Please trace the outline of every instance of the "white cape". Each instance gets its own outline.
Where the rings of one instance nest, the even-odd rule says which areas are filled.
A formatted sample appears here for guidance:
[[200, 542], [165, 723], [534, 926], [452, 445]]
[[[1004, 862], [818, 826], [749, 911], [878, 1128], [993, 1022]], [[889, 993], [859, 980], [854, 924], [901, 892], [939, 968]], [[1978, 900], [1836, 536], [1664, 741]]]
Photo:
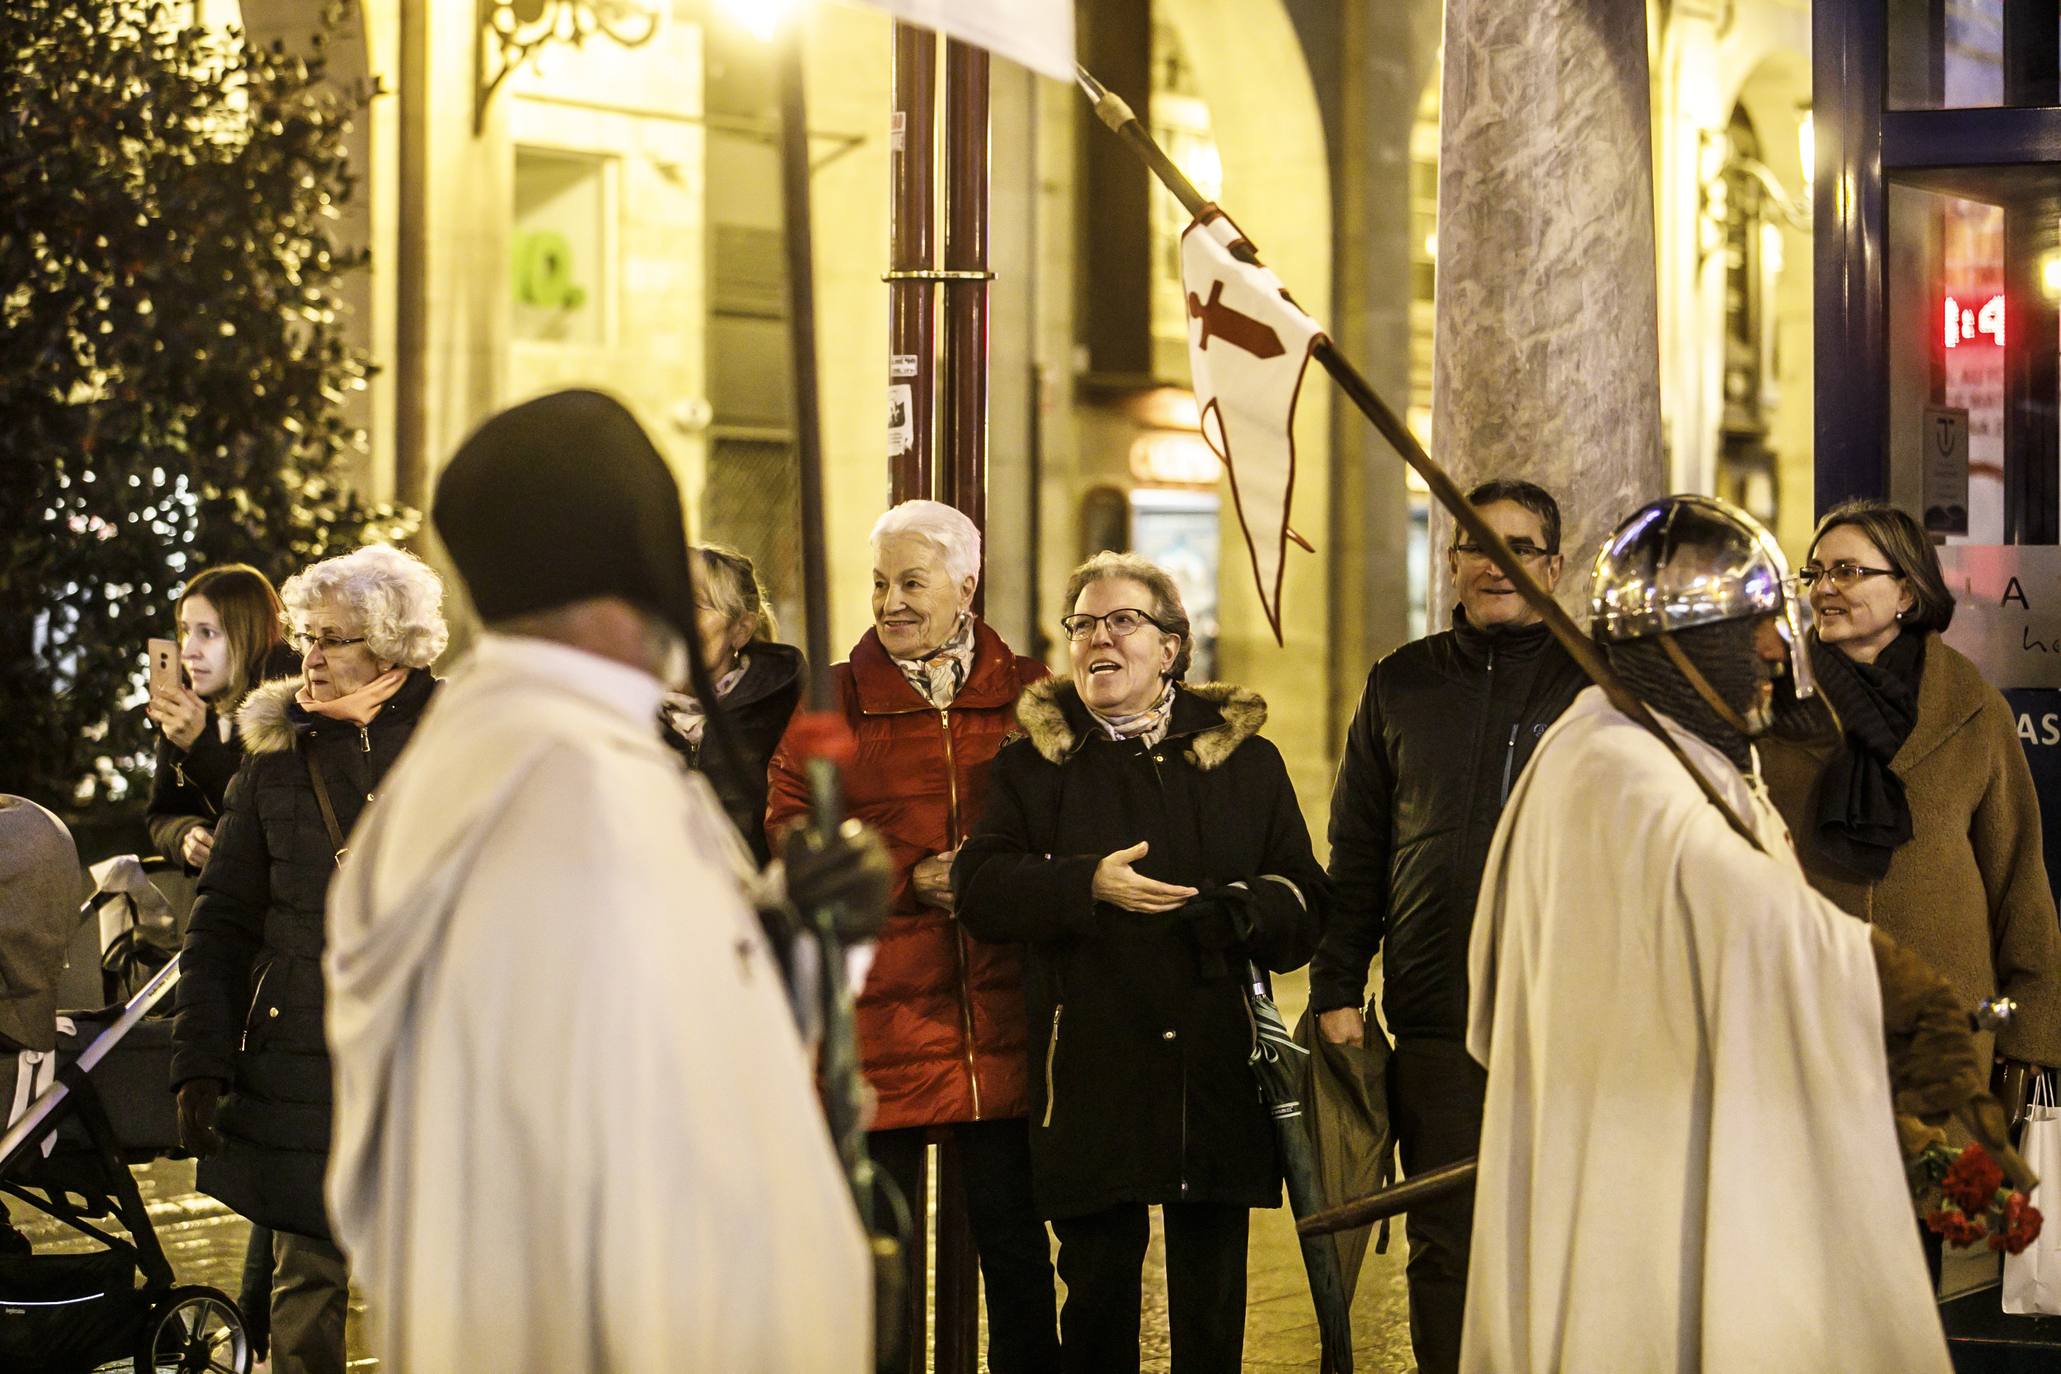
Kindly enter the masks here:
[[1688, 753], [1758, 831], [1765, 855], [1736, 835], [1665, 748], [1589, 688], [1546, 735], [1508, 804], [1488, 859], [1471, 939], [1468, 1049], [1489, 1071], [1465, 1315], [1462, 1368], [1480, 1374], [1538, 1371], [1748, 1371], [1752, 1374], [1945, 1374], [1949, 1365], [1894, 1133], [1878, 987], [1866, 927], [1806, 887], [1779, 816], [1714, 749], [1678, 731]]
[[858, 1371], [870, 1366], [871, 1265], [773, 962], [724, 858], [731, 839], [713, 795], [659, 739], [657, 679], [553, 643], [488, 636], [439, 696], [356, 831], [329, 898], [328, 1033], [335, 1064], [335, 1129], [327, 1195], [337, 1234], [368, 1297], [384, 1368], [407, 1374], [584, 1374], [601, 1371]]

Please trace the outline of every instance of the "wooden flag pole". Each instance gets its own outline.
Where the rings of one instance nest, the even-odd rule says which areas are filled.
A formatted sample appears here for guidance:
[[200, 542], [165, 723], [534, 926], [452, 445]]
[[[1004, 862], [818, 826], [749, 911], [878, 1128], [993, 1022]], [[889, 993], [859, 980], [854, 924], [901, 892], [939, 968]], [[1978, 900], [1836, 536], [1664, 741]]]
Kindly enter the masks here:
[[[1691, 775], [1706, 798], [1719, 810], [1733, 830], [1759, 851], [1763, 848], [1754, 832], [1688, 757], [1681, 745], [1610, 667], [1599, 647], [1528, 573], [1500, 535], [1480, 517], [1445, 470], [1432, 459], [1405, 424], [1326, 335], [1320, 335], [1311, 352], [1344, 393], [1418, 474], [1468, 537], [1486, 553], [1590, 679], [1605, 692], [1614, 707], [1653, 734]], [[1202, 195], [1157, 144], [1129, 106], [1082, 68], [1076, 67], [1077, 80], [1101, 120], [1116, 133], [1194, 218], [1201, 219], [1219, 208]], [[1242, 238], [1230, 250], [1240, 261], [1261, 266], [1256, 247]]]

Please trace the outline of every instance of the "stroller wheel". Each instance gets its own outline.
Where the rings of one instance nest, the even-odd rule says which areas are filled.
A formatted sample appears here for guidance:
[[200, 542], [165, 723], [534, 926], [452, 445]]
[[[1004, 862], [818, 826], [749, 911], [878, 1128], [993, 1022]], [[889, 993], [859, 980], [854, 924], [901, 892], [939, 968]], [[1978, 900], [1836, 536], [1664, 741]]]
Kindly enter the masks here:
[[143, 1328], [134, 1361], [135, 1374], [250, 1374], [252, 1355], [242, 1315], [232, 1300], [218, 1290], [200, 1286], [174, 1287], [153, 1306]]

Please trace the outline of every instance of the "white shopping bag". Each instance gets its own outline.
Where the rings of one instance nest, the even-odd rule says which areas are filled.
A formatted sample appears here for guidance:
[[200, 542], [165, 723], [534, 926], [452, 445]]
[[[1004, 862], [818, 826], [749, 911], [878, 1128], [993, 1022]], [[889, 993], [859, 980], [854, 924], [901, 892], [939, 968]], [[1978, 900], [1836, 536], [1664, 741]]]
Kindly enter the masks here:
[[2019, 1149], [2041, 1182], [2029, 1199], [2045, 1218], [2040, 1237], [2017, 1256], [2006, 1255], [2003, 1262], [2002, 1311], [2016, 1315], [2061, 1315], [2061, 1215], [2061, 1121], [2061, 1108], [2057, 1108], [2052, 1072], [2038, 1075]]

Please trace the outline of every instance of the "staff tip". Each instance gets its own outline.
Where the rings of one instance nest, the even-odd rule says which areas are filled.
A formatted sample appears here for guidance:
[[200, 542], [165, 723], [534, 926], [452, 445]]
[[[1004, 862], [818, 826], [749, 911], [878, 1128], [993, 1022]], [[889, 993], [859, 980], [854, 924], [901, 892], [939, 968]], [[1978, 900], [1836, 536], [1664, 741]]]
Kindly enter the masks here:
[[1075, 69], [1077, 83], [1090, 101], [1098, 118], [1109, 128], [1119, 132], [1137, 116], [1123, 99], [1104, 86], [1083, 66], [1077, 63]]

